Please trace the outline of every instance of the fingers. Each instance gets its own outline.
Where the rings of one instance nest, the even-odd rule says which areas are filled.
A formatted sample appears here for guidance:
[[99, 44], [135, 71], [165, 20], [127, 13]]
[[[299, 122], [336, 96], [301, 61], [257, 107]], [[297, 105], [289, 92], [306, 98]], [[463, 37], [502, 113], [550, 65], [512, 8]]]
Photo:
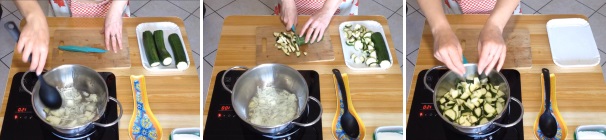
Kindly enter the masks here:
[[318, 43], [321, 39], [322, 40], [324, 32], [325, 32], [326, 28], [321, 28], [319, 32], [318, 41], [317, 41]]
[[448, 51], [449, 59], [454, 67], [452, 67], [452, 69], [456, 69], [457, 73], [462, 76], [465, 72], [465, 69], [462, 63], [462, 57], [460, 53], [457, 52], [459, 51]]
[[478, 65], [478, 73], [481, 74], [485, 71], [484, 70], [487, 66], [490, 61], [489, 56], [491, 55], [490, 52], [493, 52], [492, 48], [490, 47], [483, 46], [482, 43], [478, 43], [478, 45], [480, 52], [479, 60]]
[[40, 75], [44, 69], [44, 68], [46, 61], [48, 53], [48, 50], [46, 49], [41, 49], [41, 51], [39, 51], [39, 54], [40, 58], [38, 62], [37, 70], [36, 71], [37, 75]]
[[504, 63], [506, 56], [506, 51], [507, 53], [506, 49], [508, 48], [502, 48], [504, 49], [500, 52], [502, 53], [500, 57], [498, 66], [497, 67], [497, 71], [500, 71], [502, 67], [504, 64]]
[[440, 52], [443, 57], [444, 61], [442, 61], [449, 69], [458, 74], [461, 75], [461, 73], [456, 67], [451, 60], [448, 59], [451, 58], [450, 54], [446, 51], [442, 51]]
[[[32, 50], [33, 46], [33, 42], [30, 41], [26, 43], [24, 48], [23, 50], [22, 57], [22, 61], [24, 62], [28, 62], [29, 57], [32, 52], [33, 48]], [[30, 68], [30, 70], [32, 69], [34, 68]]]
[[110, 50], [110, 45], [111, 33], [110, 35], [109, 30], [105, 30], [105, 35], [104, 33], [105, 39], [105, 45], [107, 50]]
[[[38, 66], [40, 56], [38, 55], [40, 54], [39, 51], [41, 50], [37, 49], [33, 49], [32, 53], [30, 54], [32, 54], [32, 58], [29, 70], [32, 71], [36, 70], [36, 69], [39, 65]], [[26, 56], [25, 53], [24, 56]], [[29, 57], [29, 54], [28, 55]]]
[[313, 30], [313, 32], [311, 40], [310, 40], [312, 43], [317, 42], [316, 38], [317, 40], [319, 33], [319, 32], [316, 26], [314, 26], [318, 24], [313, 24], [315, 25], [311, 27], [315, 27], [311, 29]]
[[112, 45], [114, 53], [117, 53], [117, 44], [116, 35], [111, 35]]
[[119, 32], [117, 35], [118, 47], [119, 45], [120, 50], [122, 50], [123, 49], [122, 44], [122, 34], [121, 30], [117, 31]]
[[502, 52], [497, 52], [499, 51], [495, 52], [494, 51], [495, 55], [493, 57], [489, 58], [488, 59], [490, 60], [488, 64], [485, 68], [484, 72], [487, 74], [491, 72], [499, 60], [501, 53]]
[[16, 46], [17, 44], [17, 49], [19, 50], [16, 50], [20, 53], [23, 53], [23, 50], [25, 46], [26, 42], [29, 42], [26, 40], [30, 40], [28, 38], [24, 36], [20, 36], [20, 38], [17, 43]]
[[302, 33], [301, 31], [299, 36], [305, 36], [305, 42], [306, 44], [309, 40], [310, 34], [312, 34], [308, 31], [309, 29], [307, 28], [310, 28], [311, 22], [311, 20], [308, 20], [305, 24], [302, 29]]
[[291, 31], [291, 27], [293, 26], [293, 22], [292, 21], [288, 21], [287, 19], [286, 23], [286, 27], [285, 27], [287, 31]]

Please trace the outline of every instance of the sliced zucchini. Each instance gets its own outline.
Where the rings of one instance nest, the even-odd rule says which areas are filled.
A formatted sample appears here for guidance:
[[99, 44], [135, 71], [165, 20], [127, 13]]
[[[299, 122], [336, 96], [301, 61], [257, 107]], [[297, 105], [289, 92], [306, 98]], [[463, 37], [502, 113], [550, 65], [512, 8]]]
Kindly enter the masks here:
[[485, 111], [487, 112], [485, 113], [492, 114], [496, 112], [494, 107], [489, 104], [484, 104], [484, 106], [483, 106]]
[[451, 120], [455, 120], [456, 116], [456, 114], [454, 110], [446, 110], [445, 112], [444, 110], [444, 115], [451, 119]]
[[366, 59], [365, 64], [369, 66], [370, 64], [375, 63], [376, 63], [377, 59], [376, 61], [376, 58], [370, 57]]
[[497, 112], [495, 113], [497, 114], [503, 110], [503, 104], [499, 103], [497, 103], [496, 106], [496, 111], [499, 111]]
[[474, 111], [475, 115], [479, 117], [480, 115], [481, 117], [481, 112], [482, 114], [481, 109], [482, 108], [475, 108]]
[[359, 51], [363, 49], [363, 45], [361, 41], [359, 40], [358, 40], [354, 42], [354, 49]]

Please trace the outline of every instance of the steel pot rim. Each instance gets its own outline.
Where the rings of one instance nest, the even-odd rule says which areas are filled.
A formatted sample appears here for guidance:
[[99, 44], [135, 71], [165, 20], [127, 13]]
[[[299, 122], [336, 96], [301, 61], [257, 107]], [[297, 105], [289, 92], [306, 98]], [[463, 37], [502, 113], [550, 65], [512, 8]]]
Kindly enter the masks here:
[[[102, 107], [103, 109], [98, 112], [94, 118], [86, 123], [84, 123], [80, 125], [69, 127], [58, 125], [51, 124], [44, 119], [42, 115], [38, 110], [36, 105], [34, 93], [25, 87], [24, 82], [25, 76], [29, 73], [31, 73], [31, 71], [27, 71], [22, 75], [21, 82], [21, 88], [27, 93], [31, 95], [30, 101], [31, 99], [33, 109], [35, 113], [41, 120], [43, 122], [48, 125], [50, 125], [53, 129], [68, 130], [73, 130], [88, 127], [89, 125], [93, 125], [103, 127], [107, 127], [112, 126], [118, 123], [123, 113], [123, 109], [121, 104], [116, 98], [112, 97], [110, 97], [108, 93], [108, 89], [107, 85], [103, 85], [103, 88], [104, 86], [106, 92], [105, 96], [107, 96], [105, 101], [103, 101], [104, 106]], [[106, 108], [107, 110], [107, 102], [112, 101], [116, 102], [119, 108], [119, 113], [117, 119], [114, 121], [106, 124], [95, 122], [98, 121], [104, 114]], [[94, 71], [94, 70], [82, 65], [72, 64], [68, 64], [66, 65], [62, 65], [47, 72], [51, 72], [59, 69], [65, 67], [80, 67], [87, 68]], [[105, 81], [101, 76], [101, 75], [97, 73], [94, 77], [101, 79]], [[38, 82], [36, 82], [34, 86], [34, 90], [36, 88], [35, 87], [39, 86]]]
[[[446, 67], [442, 66], [437, 66], [430, 69], [425, 73], [424, 80], [425, 87], [431, 91], [433, 95], [433, 105], [441, 119], [458, 129], [460, 128], [465, 129], [477, 129], [488, 128], [488, 126], [497, 125], [495, 126], [503, 127], [507, 128], [513, 126], [521, 121], [523, 117], [523, 108], [522, 104], [519, 100], [514, 97], [511, 97], [511, 94], [509, 90], [506, 91], [507, 98], [503, 110], [501, 110], [499, 114], [484, 124], [472, 126], [463, 126], [452, 122], [445, 117], [439, 110], [437, 102], [437, 95], [434, 90], [437, 89], [441, 82], [445, 79], [445, 75], [457, 74], [450, 70], [440, 77], [436, 84], [432, 89], [427, 83], [426, 79], [429, 73], [433, 70]], [[495, 122], [495, 121], [500, 119], [505, 111], [505, 109], [510, 107], [511, 100], [515, 101], [521, 108], [521, 114], [516, 121], [508, 124], [503, 124]], [[510, 89], [510, 86], [505, 76], [493, 69], [490, 73], [494, 73], [498, 74], [498, 76], [502, 78], [507, 89]], [[465, 67], [469, 66], [473, 66], [477, 64], [467, 63], [469, 64], [464, 64]]]
[[[310, 100], [315, 101], [320, 107], [320, 113], [316, 119], [311, 122], [307, 123], [301, 123], [294, 121], [302, 115], [303, 111], [298, 111], [296, 116], [290, 119], [285, 123], [272, 126], [264, 126], [255, 124], [242, 117], [242, 115], [235, 111], [238, 117], [243, 121], [250, 125], [257, 130], [262, 131], [261, 129], [284, 129], [291, 125], [295, 125], [305, 127], [310, 126], [316, 123], [321, 119], [323, 110], [320, 101], [314, 97], [309, 96], [308, 90], [305, 94], [307, 100], [305, 104], [302, 108], [306, 108]], [[250, 69], [244, 66], [235, 66], [225, 71], [222, 76], [221, 82], [224, 89], [230, 93], [232, 103], [235, 102], [235, 95], [234, 97], [235, 90], [233, 91], [225, 85], [225, 75], [230, 71], [237, 69], [243, 69], [246, 71], [235, 81], [234, 87], [239, 84], [239, 79], [248, 75], [253, 71], [262, 67], [281, 66], [291, 70], [298, 71], [288, 66], [281, 64], [271, 63], [266, 64], [262, 64]], [[297, 78], [304, 79], [303, 75], [297, 74]], [[308, 87], [307, 83], [302, 83], [307, 87]], [[279, 131], [285, 131], [281, 130]], [[305, 109], [300, 109], [303, 110]]]

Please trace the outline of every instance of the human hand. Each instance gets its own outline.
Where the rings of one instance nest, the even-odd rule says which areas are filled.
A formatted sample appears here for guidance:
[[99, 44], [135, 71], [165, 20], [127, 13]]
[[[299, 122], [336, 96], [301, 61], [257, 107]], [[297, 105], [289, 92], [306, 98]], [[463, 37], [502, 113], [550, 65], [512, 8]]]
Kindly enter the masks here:
[[[46, 61], [48, 53], [49, 40], [48, 25], [45, 19], [41, 19], [34, 16], [26, 20], [28, 21], [23, 28], [20, 35], [17, 45], [18, 52], [22, 54], [22, 61], [26, 63], [29, 61], [31, 62], [29, 69], [31, 71], [35, 71], [37, 75], [41, 74], [44, 68]], [[40, 18], [45, 18], [44, 16]], [[31, 61], [30, 59], [31, 54]]]
[[478, 70], [480, 74], [483, 72], [488, 73], [495, 68], [496, 64], [496, 71], [500, 71], [504, 63], [506, 55], [506, 45], [503, 38], [502, 33], [502, 29], [500, 29], [496, 26], [490, 25], [486, 25], [481, 32], [479, 37], [478, 46], [479, 57]]
[[297, 22], [297, 11], [296, 7], [295, 2], [294, 0], [282, 0], [282, 5], [280, 15], [281, 20], [283, 24], [284, 24], [287, 31], [290, 31], [293, 26], [296, 26]]
[[[115, 53], [117, 53], [118, 49], [118, 47], [121, 51], [123, 49], [122, 44], [122, 17], [118, 15], [119, 16], [113, 16], [108, 14], [108, 15], [105, 19], [104, 33], [105, 39], [105, 43], [106, 49], [111, 51], [113, 47], [114, 54]], [[111, 42], [111, 47], [110, 45]]]
[[445, 64], [450, 70], [456, 73], [461, 76], [467, 72], [462, 62], [462, 49], [459, 41], [455, 34], [449, 29], [435, 33], [434, 38], [434, 57]]
[[302, 29], [302, 31], [299, 36], [305, 36], [305, 43], [309, 42], [311, 43], [315, 42], [319, 42], [322, 38], [325, 31], [330, 22], [331, 19], [334, 13], [330, 13], [322, 11], [315, 14], [310, 17], [310, 18], [305, 24]]

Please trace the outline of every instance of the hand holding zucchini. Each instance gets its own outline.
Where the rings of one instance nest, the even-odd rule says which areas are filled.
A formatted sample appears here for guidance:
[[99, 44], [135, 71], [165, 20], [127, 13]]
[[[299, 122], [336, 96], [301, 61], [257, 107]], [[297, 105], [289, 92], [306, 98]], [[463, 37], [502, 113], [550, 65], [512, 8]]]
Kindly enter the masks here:
[[477, 77], [473, 78], [468, 78], [467, 81], [461, 81], [457, 86], [438, 98], [439, 110], [449, 120], [454, 123], [464, 126], [474, 126], [483, 124], [497, 116], [504, 109], [505, 101], [504, 93], [499, 88], [499, 86], [495, 86], [488, 82], [488, 79], [483, 79], [481, 80]]

